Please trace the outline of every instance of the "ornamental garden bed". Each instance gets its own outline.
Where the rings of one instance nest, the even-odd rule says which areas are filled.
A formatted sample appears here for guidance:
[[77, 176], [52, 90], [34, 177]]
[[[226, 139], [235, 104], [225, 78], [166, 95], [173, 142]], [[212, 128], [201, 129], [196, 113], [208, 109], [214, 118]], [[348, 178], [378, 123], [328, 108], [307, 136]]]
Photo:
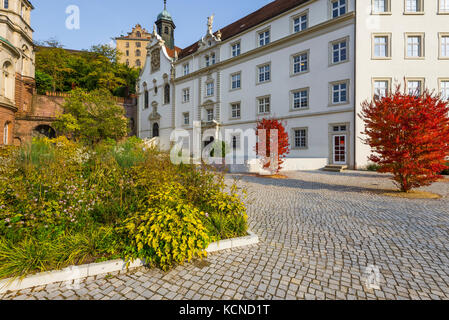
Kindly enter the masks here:
[[247, 216], [243, 200], [245, 193], [234, 184], [226, 184], [223, 175], [203, 166], [173, 165], [168, 154], [145, 148], [141, 140], [133, 138], [120, 142], [106, 141], [93, 146], [86, 146], [61, 137], [56, 139], [37, 139], [22, 148], [9, 148], [0, 150], [0, 279], [23, 277], [50, 270], [61, 270], [69, 266], [121, 259], [125, 261], [144, 260], [150, 265], [166, 270], [173, 266], [207, 255], [205, 249], [214, 241], [247, 236]]

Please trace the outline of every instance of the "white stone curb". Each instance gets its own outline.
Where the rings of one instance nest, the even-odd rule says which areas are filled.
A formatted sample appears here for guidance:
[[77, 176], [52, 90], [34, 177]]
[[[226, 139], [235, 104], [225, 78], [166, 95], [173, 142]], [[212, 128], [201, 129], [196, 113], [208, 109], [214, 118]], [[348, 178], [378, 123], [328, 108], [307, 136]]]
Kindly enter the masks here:
[[[93, 276], [132, 269], [144, 266], [145, 262], [139, 259], [129, 264], [128, 269], [126, 266], [126, 262], [122, 260], [116, 260], [77, 266], [73, 266], [60, 271], [49, 271], [26, 277], [22, 280], [18, 279], [8, 279], [0, 280], [0, 294], [9, 291], [17, 291], [40, 286], [44, 286], [52, 283], [61, 282], [65, 282], [70, 283], [77, 280]], [[211, 243], [206, 250], [207, 253], [211, 253], [229, 249], [241, 247], [256, 244], [259, 242], [258, 236], [252, 232], [248, 231], [249, 235], [244, 237], [225, 240], [217, 242]]]

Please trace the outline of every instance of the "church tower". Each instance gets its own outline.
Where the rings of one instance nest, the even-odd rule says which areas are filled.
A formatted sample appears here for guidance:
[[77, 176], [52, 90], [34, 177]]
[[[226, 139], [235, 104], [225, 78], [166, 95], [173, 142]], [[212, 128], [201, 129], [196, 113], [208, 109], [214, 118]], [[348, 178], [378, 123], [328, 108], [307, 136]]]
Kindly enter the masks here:
[[158, 15], [156, 23], [158, 33], [162, 38], [164, 40], [167, 47], [173, 50], [175, 48], [174, 37], [174, 31], [176, 27], [173, 21], [172, 17], [168, 11], [167, 12], [166, 0], [164, 0], [164, 10]]

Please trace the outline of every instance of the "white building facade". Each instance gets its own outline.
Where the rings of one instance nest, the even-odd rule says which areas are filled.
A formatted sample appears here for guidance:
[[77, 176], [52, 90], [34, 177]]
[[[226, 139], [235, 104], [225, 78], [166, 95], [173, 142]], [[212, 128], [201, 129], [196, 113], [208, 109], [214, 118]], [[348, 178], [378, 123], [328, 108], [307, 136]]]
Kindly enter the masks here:
[[[371, 150], [362, 143], [363, 122], [357, 117], [362, 102], [403, 82], [404, 77], [410, 89], [427, 87], [448, 94], [449, 64], [449, 0], [278, 0], [216, 32], [212, 32], [213, 17], [209, 18], [207, 32], [198, 43], [179, 51], [175, 48], [171, 57], [161, 37], [153, 39], [149, 46], [147, 61], [139, 82], [139, 136], [144, 139], [159, 136], [162, 150], [172, 147], [170, 136], [174, 130], [184, 130], [193, 134], [194, 124], [215, 133], [215, 139], [226, 140], [235, 152], [243, 155], [245, 164], [234, 168], [243, 171], [257, 171], [258, 167], [249, 155], [254, 148], [254, 140], [244, 140], [245, 132], [255, 129], [257, 120], [264, 118], [275, 118], [283, 121], [289, 135], [291, 150], [284, 164], [284, 170], [306, 170], [323, 168], [327, 165], [345, 165], [351, 168], [364, 168]], [[203, 136], [203, 143], [211, 142], [211, 137]], [[151, 68], [160, 61], [160, 68]]]

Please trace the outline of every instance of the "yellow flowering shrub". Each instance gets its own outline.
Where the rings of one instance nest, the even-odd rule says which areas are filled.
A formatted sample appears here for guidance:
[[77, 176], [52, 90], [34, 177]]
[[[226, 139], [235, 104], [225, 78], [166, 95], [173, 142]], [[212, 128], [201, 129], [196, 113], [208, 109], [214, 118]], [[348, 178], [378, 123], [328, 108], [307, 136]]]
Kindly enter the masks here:
[[182, 265], [185, 261], [189, 262], [195, 258], [201, 258], [206, 256], [205, 250], [211, 241], [206, 228], [203, 224], [201, 218], [202, 213], [196, 208], [182, 200], [183, 186], [178, 183], [172, 183], [163, 185], [151, 195], [151, 199], [148, 205], [148, 209], [142, 213], [138, 213], [124, 222], [125, 227], [120, 228], [126, 232], [128, 241], [126, 260], [133, 260], [138, 258], [143, 259], [148, 263], [156, 265], [165, 271], [177, 264]]

